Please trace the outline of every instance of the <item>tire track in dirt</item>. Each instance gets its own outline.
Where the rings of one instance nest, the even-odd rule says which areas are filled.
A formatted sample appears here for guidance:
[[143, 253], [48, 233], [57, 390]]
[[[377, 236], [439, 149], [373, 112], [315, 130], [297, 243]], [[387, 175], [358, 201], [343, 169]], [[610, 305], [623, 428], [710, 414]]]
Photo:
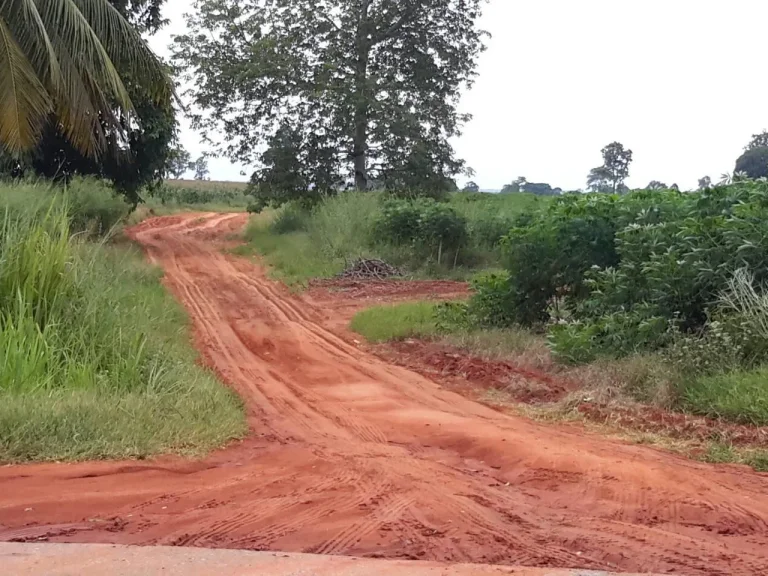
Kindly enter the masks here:
[[[768, 477], [738, 467], [702, 465], [659, 451], [608, 440], [567, 426], [549, 426], [502, 414], [445, 390], [422, 376], [385, 363], [357, 347], [330, 314], [268, 279], [260, 266], [222, 252], [229, 236], [246, 222], [246, 215], [196, 214], [152, 219], [131, 230], [152, 261], [165, 268], [165, 283], [189, 311], [202, 360], [243, 398], [252, 432], [249, 438], [196, 464], [166, 457], [154, 462], [0, 467], [0, 539], [42, 537], [52, 541], [190, 545], [400, 558], [669, 573], [749, 575], [768, 574]], [[62, 525], [89, 528], [62, 531]]]

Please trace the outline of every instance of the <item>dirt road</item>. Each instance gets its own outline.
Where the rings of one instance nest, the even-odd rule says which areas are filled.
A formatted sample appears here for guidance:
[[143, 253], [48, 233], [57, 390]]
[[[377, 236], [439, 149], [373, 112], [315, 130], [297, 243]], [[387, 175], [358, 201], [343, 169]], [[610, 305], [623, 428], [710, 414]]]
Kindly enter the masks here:
[[392, 558], [705, 575], [768, 575], [768, 477], [741, 468], [700, 464], [644, 447], [610, 441], [567, 426], [547, 426], [503, 414], [444, 390], [425, 378], [372, 357], [340, 334], [331, 308], [314, 306], [266, 278], [263, 270], [247, 260], [223, 254], [220, 242], [244, 224], [245, 216], [208, 214], [153, 219], [133, 231], [151, 258], [165, 268], [167, 284], [190, 311], [203, 360], [244, 398], [252, 431], [250, 439], [197, 463], [169, 459], [147, 462], [25, 466], [0, 468], [0, 539], [219, 547]]

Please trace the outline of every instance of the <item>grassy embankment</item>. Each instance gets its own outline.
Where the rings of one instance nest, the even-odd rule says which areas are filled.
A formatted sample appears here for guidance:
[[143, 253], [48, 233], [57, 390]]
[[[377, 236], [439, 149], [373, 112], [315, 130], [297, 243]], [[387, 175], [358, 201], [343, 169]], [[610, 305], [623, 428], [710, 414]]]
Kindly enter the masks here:
[[243, 435], [246, 430], [241, 402], [209, 373], [196, 365], [184, 312], [160, 284], [161, 272], [146, 263], [139, 249], [126, 242], [112, 243], [107, 235], [127, 216], [127, 205], [102, 184], [92, 181], [75, 181], [66, 195], [42, 184], [0, 185], [0, 439], [0, 462], [13, 462], [118, 458], [142, 458], [161, 453], [202, 454]]

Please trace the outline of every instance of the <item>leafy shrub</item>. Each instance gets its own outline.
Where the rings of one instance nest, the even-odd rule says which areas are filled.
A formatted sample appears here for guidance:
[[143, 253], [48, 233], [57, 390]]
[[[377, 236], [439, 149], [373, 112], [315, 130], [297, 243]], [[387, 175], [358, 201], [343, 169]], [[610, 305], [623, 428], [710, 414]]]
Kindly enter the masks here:
[[500, 216], [489, 216], [489, 217], [477, 220], [470, 224], [469, 234], [473, 244], [481, 248], [491, 249], [499, 248], [504, 237], [508, 234], [515, 224], [513, 220]]
[[307, 230], [309, 215], [303, 207], [295, 204], [288, 204], [279, 210], [275, 218], [270, 225], [270, 230], [276, 234], [285, 234], [293, 232]]
[[768, 280], [768, 236], [764, 232], [768, 214], [768, 184], [757, 182], [741, 182], [733, 186], [717, 188], [693, 194], [684, 194], [674, 191], [641, 191], [618, 197], [601, 195], [569, 196], [556, 199], [546, 211], [520, 218], [503, 242], [508, 277], [503, 299], [490, 297], [499, 290], [499, 285], [480, 286], [475, 300], [495, 301], [499, 307], [491, 316], [524, 325], [566, 320], [570, 325], [553, 327], [550, 341], [560, 356], [575, 362], [606, 355], [618, 356], [663, 348], [680, 339], [673, 332], [692, 335], [704, 333], [711, 314], [724, 304], [717, 301], [735, 271], [742, 267], [752, 272], [758, 285]]
[[386, 202], [373, 228], [373, 240], [382, 244], [407, 245], [420, 252], [436, 256], [439, 262], [443, 255], [451, 251], [456, 255], [467, 243], [468, 236], [466, 220], [448, 206], [429, 199], [413, 200], [390, 200]]

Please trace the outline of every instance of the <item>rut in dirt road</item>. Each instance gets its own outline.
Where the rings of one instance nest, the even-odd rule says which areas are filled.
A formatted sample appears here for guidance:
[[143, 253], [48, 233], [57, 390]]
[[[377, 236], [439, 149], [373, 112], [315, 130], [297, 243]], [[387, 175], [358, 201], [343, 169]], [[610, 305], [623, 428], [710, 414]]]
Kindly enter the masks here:
[[202, 546], [536, 566], [666, 572], [699, 575], [768, 575], [768, 477], [739, 468], [705, 465], [643, 447], [606, 440], [574, 428], [543, 425], [505, 415], [444, 390], [430, 380], [372, 357], [335, 329], [331, 312], [317, 308], [269, 279], [258, 265], [222, 252], [224, 239], [244, 225], [246, 215], [207, 214], [159, 218], [144, 223], [132, 231], [151, 259], [165, 268], [167, 285], [184, 304], [193, 320], [196, 342], [206, 364], [238, 392], [246, 404], [252, 437], [199, 463], [167, 458], [153, 462], [18, 466], [0, 469], [0, 539]]

